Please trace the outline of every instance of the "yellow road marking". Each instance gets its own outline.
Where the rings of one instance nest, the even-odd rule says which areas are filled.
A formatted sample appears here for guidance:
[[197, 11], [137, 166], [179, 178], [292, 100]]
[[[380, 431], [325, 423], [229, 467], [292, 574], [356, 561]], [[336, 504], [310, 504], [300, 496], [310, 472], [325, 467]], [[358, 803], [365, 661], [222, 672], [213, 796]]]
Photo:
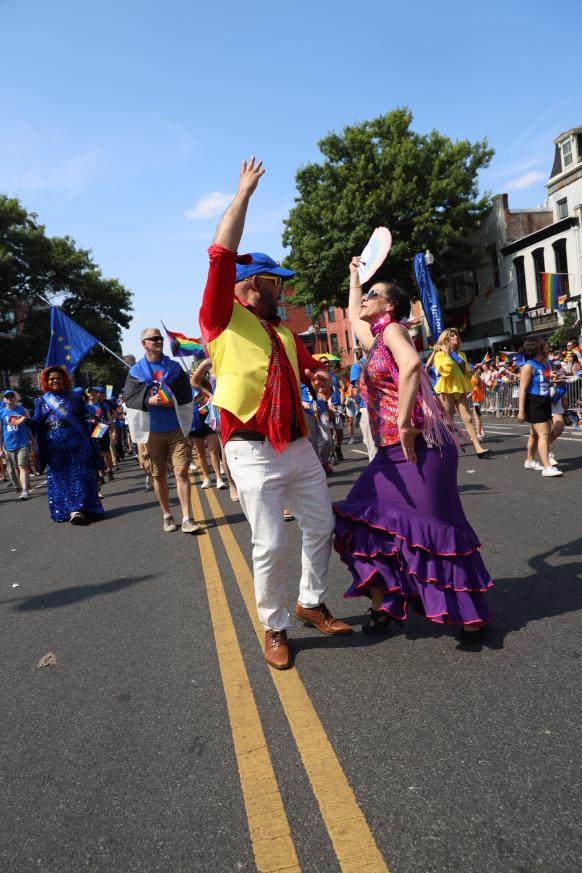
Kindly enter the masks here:
[[[342, 873], [390, 873], [383, 858], [308, 694], [296, 670], [282, 672], [269, 670], [273, 679], [335, 851]], [[264, 630], [257, 617], [252, 573], [228, 523], [215, 495], [205, 491], [214, 518], [219, 524], [218, 529], [261, 647], [264, 639]]]
[[[301, 873], [287, 818], [275, 776], [253, 693], [242, 656], [215, 555], [209, 535], [202, 534], [198, 539], [221, 675], [225, 693], [235, 751], [253, 851], [257, 868], [260, 873]], [[201, 502], [195, 487], [193, 487], [191, 499], [194, 518], [200, 521], [203, 517]]]

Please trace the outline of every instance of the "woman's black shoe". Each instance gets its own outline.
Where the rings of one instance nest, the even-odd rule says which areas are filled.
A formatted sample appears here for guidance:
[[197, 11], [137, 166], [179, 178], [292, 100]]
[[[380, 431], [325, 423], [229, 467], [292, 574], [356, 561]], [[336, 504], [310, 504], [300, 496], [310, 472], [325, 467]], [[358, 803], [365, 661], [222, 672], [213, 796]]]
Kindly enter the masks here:
[[481, 459], [491, 455], [491, 451], [490, 449], [486, 449], [481, 452], [477, 452], [477, 457]]
[[482, 641], [485, 631], [485, 627], [481, 626], [478, 630], [474, 631], [466, 631], [465, 629], [461, 630], [458, 638], [460, 643], [466, 645], [476, 644]]
[[390, 616], [386, 611], [370, 609], [371, 619], [367, 624], [362, 626], [362, 632], [369, 635], [383, 635], [388, 634], [389, 626], [392, 621], [402, 628], [403, 621]]

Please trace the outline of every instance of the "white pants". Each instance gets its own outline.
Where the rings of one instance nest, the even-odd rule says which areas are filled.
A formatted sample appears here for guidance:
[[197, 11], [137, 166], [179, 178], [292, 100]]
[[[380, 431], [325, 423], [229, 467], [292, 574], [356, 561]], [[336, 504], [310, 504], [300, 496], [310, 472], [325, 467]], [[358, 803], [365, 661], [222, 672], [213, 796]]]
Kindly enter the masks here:
[[362, 433], [363, 441], [367, 451], [369, 460], [371, 462], [377, 453], [377, 449], [372, 436], [369, 423], [368, 410], [364, 407], [361, 408], [360, 428]]
[[251, 526], [253, 549], [254, 586], [259, 619], [265, 628], [276, 630], [286, 629], [290, 624], [283, 578], [287, 541], [283, 511], [284, 505], [295, 515], [303, 534], [302, 551], [302, 573], [299, 589], [299, 603], [306, 608], [314, 607], [325, 601], [328, 587], [327, 577], [334, 523], [326, 478], [320, 462], [308, 438], [302, 438], [289, 444], [283, 453], [277, 453], [269, 442], [230, 440], [225, 447], [227, 461], [237, 488], [242, 509]]

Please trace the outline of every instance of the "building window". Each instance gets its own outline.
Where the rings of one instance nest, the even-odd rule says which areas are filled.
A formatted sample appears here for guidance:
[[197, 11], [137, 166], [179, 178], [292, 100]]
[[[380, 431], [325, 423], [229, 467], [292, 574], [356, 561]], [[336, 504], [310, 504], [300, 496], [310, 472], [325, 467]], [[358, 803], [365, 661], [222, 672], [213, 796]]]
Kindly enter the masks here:
[[348, 354], [351, 352], [351, 348], [349, 331], [345, 330], [345, 349]]
[[560, 288], [561, 294], [565, 294], [569, 293], [569, 284], [568, 267], [566, 243], [566, 239], [560, 239], [553, 243], [555, 262], [555, 269], [556, 273], [561, 274], [561, 279]]
[[335, 322], [335, 312], [334, 307], [330, 307], [327, 311], [328, 318], [328, 322], [331, 323]]
[[562, 152], [563, 164], [564, 168], [570, 166], [573, 162], [572, 144], [572, 140], [569, 138], [562, 143]]
[[338, 337], [335, 333], [330, 335], [331, 353], [334, 355], [339, 356], [339, 348]]
[[498, 259], [497, 248], [495, 244], [486, 247], [489, 255], [493, 278], [494, 287], [499, 288], [501, 283], [500, 282], [499, 262]]
[[541, 274], [545, 272], [544, 248], [533, 250], [532, 255], [534, 266], [534, 271], [536, 283], [536, 288], [537, 302], [539, 303], [543, 302]]
[[558, 201], [557, 202], [557, 219], [560, 220], [565, 218], [568, 216], [568, 212], [567, 197]]
[[315, 306], [314, 304], [306, 304], [305, 307], [305, 313], [306, 317], [310, 319], [312, 318]]
[[287, 311], [288, 309], [287, 305], [279, 305], [277, 310], [279, 318], [283, 321], [287, 320]]
[[527, 292], [524, 259], [523, 257], [516, 257], [513, 262], [515, 268], [518, 297], [518, 307], [527, 306]]

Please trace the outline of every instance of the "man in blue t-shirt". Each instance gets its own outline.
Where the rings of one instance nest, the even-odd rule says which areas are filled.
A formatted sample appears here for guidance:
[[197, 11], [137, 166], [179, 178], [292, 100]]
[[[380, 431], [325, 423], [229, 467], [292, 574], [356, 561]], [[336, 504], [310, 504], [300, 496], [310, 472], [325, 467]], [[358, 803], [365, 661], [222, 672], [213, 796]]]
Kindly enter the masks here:
[[24, 407], [17, 405], [15, 392], [9, 389], [4, 392], [4, 404], [0, 409], [0, 454], [6, 456], [12, 477], [15, 482], [20, 483], [21, 491], [18, 499], [26, 501], [29, 497], [29, 478], [30, 462], [29, 433], [26, 421], [28, 416]]

